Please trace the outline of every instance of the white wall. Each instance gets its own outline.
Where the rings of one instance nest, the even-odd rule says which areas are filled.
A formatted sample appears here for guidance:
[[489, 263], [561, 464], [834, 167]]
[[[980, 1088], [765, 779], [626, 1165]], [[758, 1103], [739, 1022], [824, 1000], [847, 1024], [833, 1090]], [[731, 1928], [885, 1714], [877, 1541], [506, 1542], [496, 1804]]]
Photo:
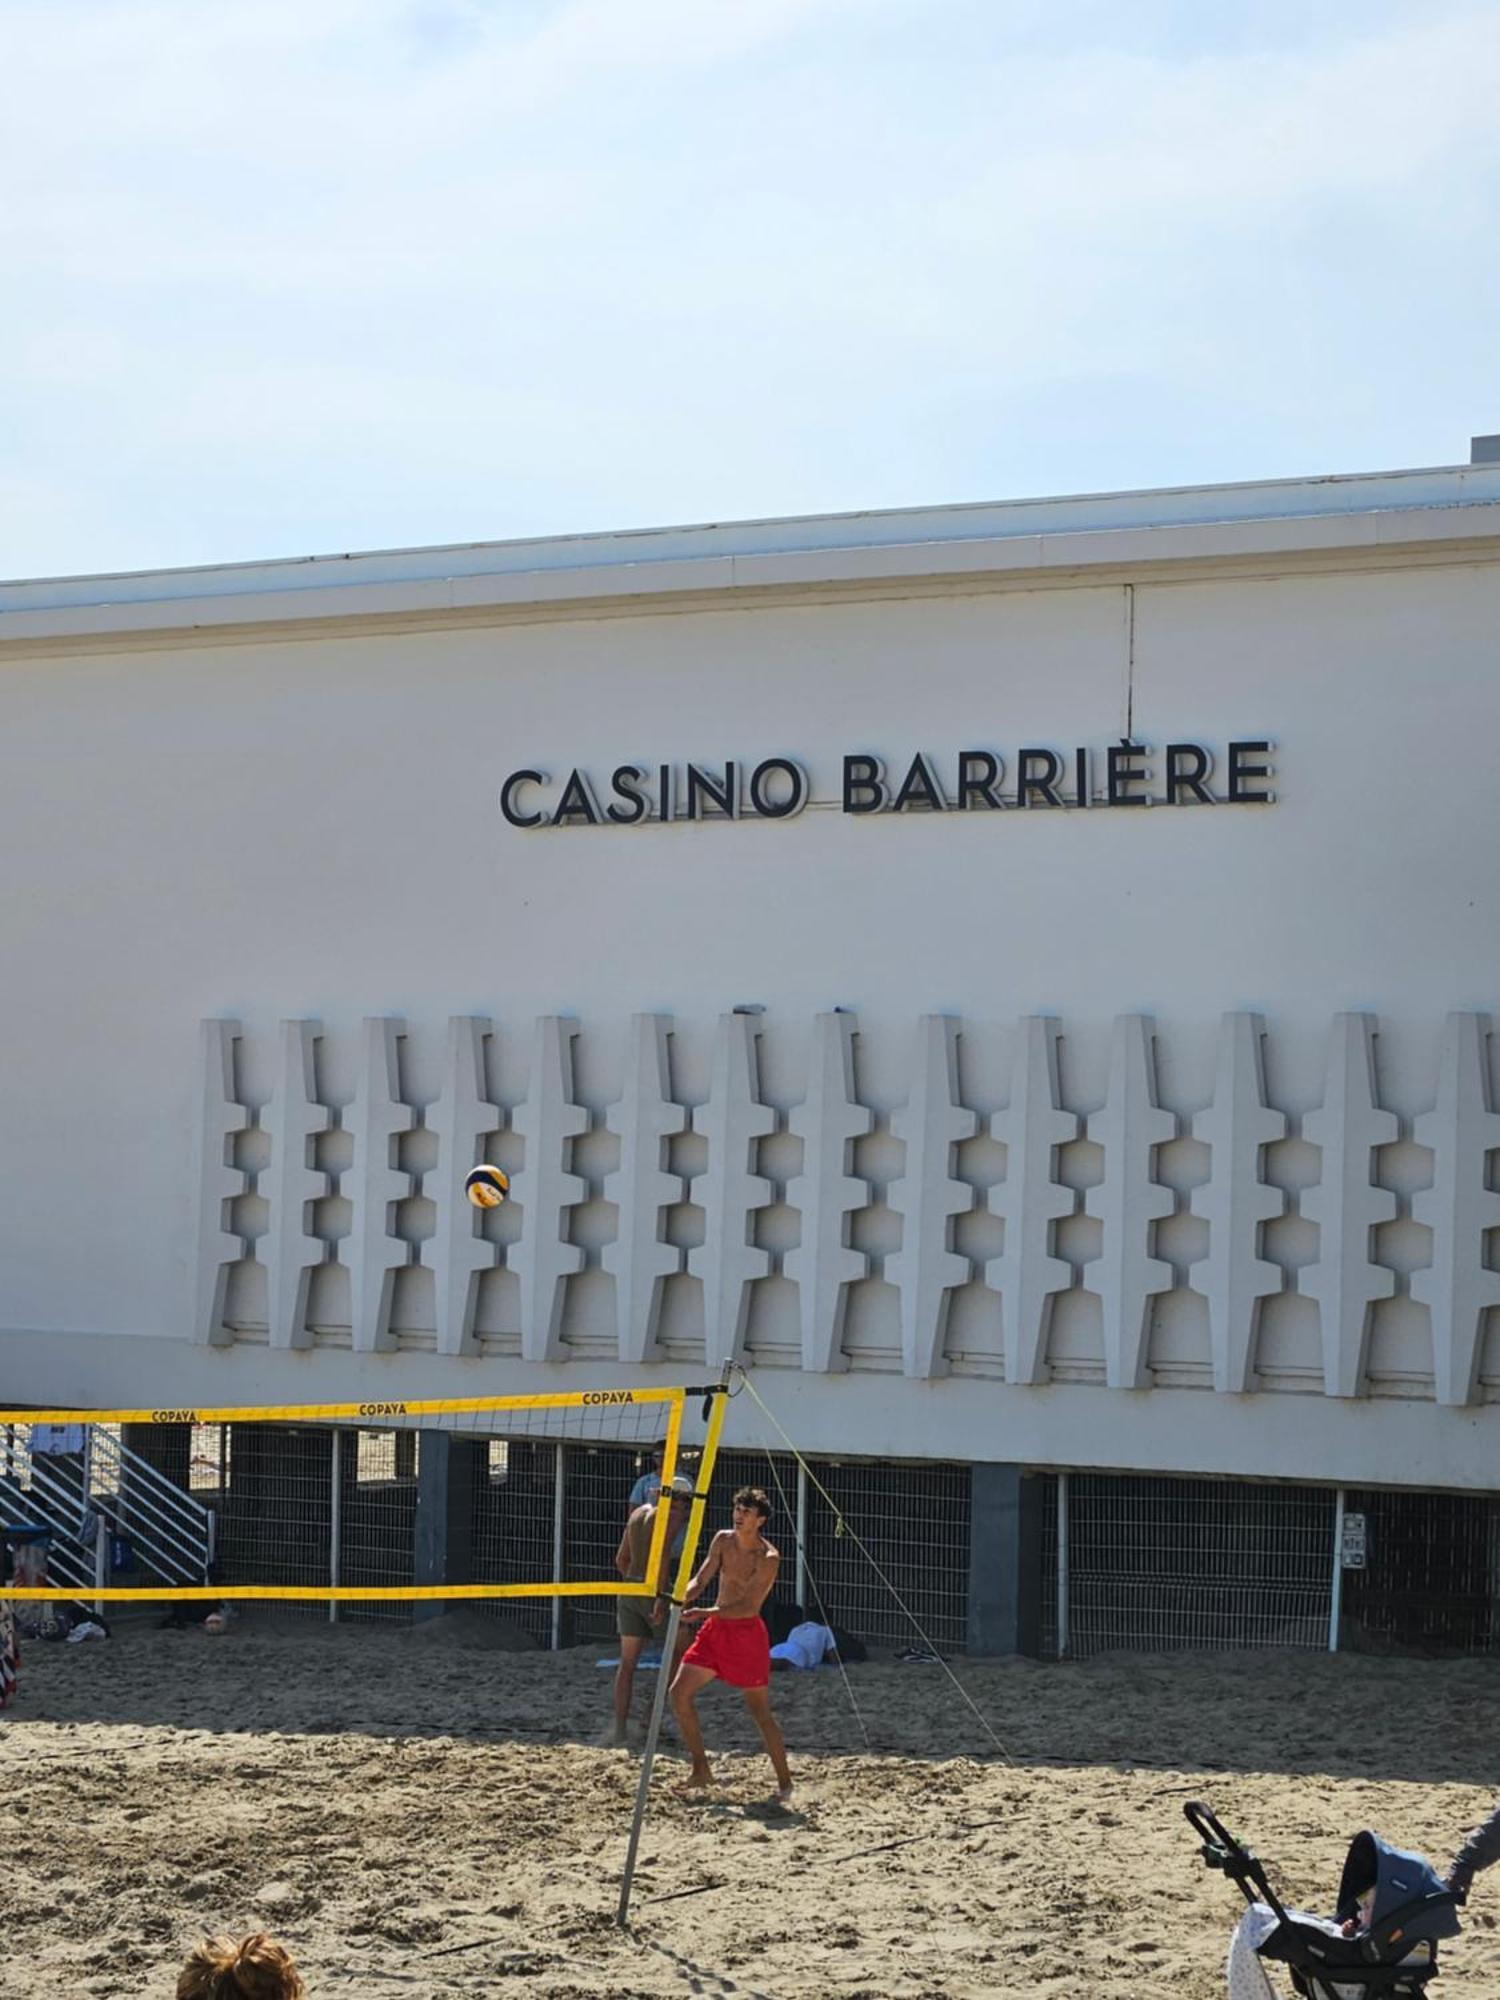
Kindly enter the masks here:
[[[1276, 1393], [1341, 1386], [1402, 1407], [1363, 1415], [1374, 1474], [1442, 1483], [1465, 1412], [1434, 1407], [1432, 1307], [1420, 1295], [1441, 1218], [1419, 1199], [1443, 1146], [1454, 1156], [1460, 1303], [1482, 1297], [1487, 1130], [1462, 1114], [1418, 1145], [1412, 1121], [1438, 1103], [1446, 1016], [1496, 1005], [1494, 799], [1500, 565], [1391, 559], [1391, 567], [1203, 578], [1194, 573], [856, 602], [778, 603], [533, 623], [28, 656], [0, 665], [0, 828], [4, 828], [0, 1319], [17, 1337], [0, 1354], [14, 1400], [77, 1356], [77, 1397], [89, 1398], [83, 1335], [140, 1335], [141, 1401], [178, 1400], [161, 1357], [200, 1337], [199, 1021], [238, 1021], [236, 1095], [272, 1125], [284, 1018], [318, 1023], [316, 1094], [356, 1123], [365, 1016], [400, 1017], [400, 1096], [420, 1108], [441, 1095], [450, 1015], [492, 1020], [486, 1092], [511, 1112], [527, 1098], [538, 1017], [576, 1016], [572, 1093], [593, 1128], [565, 1153], [559, 1106], [540, 1107], [539, 1145], [582, 1179], [581, 1200], [517, 1257], [522, 1204], [487, 1227], [513, 1265], [540, 1250], [544, 1288], [559, 1240], [582, 1252], [552, 1343], [596, 1370], [620, 1352], [609, 1244], [636, 1225], [605, 1194], [618, 1151], [604, 1112], [620, 1095], [633, 1014], [671, 1015], [671, 1097], [698, 1109], [666, 1160], [677, 1176], [712, 1175], [710, 1086], [719, 1016], [740, 1002], [761, 1005], [759, 1093], [778, 1124], [751, 1162], [773, 1198], [747, 1226], [769, 1272], [746, 1299], [749, 1351], [795, 1366], [809, 1340], [786, 1264], [800, 1244], [798, 1119], [820, 1013], [855, 1010], [854, 1095], [876, 1118], [839, 1167], [867, 1186], [846, 1223], [858, 1277], [830, 1358], [884, 1377], [881, 1406], [897, 1414], [933, 1391], [900, 1373], [918, 1364], [975, 1376], [971, 1396], [942, 1395], [958, 1456], [1013, 1456], [1044, 1396], [1054, 1461], [1168, 1464], [1174, 1431], [1143, 1405], [1249, 1408], [1268, 1471], [1281, 1468]], [[831, 802], [843, 751], [910, 752], [1110, 742], [1128, 725], [1148, 742], [1270, 736], [1277, 745], [1274, 807], [852, 818], [815, 807], [795, 821], [518, 832], [501, 824], [495, 798], [507, 770], [798, 754]], [[1190, 1121], [1212, 1104], [1223, 1013], [1264, 1016], [1267, 1101], [1291, 1121], [1263, 1171], [1290, 1199], [1258, 1248], [1282, 1289], [1252, 1314], [1255, 1400], [1215, 1394], [1204, 1217], [1189, 1210], [1213, 1163]], [[1007, 1153], [989, 1124], [1012, 1100], [1023, 1016], [1057, 1017], [1062, 1105], [1083, 1122], [1054, 1165], [1079, 1198], [1050, 1247], [1069, 1267], [1036, 1362], [1053, 1389], [1006, 1381]], [[401, 1270], [380, 1326], [350, 1330], [348, 1277], [320, 1270], [300, 1340], [392, 1344], [429, 1358], [346, 1356], [339, 1381], [375, 1386], [398, 1363], [441, 1391], [549, 1347], [513, 1269], [481, 1278], [469, 1358], [439, 1356], [432, 1275]], [[433, 1132], [414, 1130], [392, 1162], [427, 1182], [387, 1216], [359, 1212], [349, 1131], [316, 1142], [315, 1166], [346, 1178], [310, 1217], [325, 1242], [363, 1231], [372, 1266], [433, 1234], [453, 1178]], [[950, 1162], [928, 1126], [932, 1215], [902, 1178], [923, 1015], [959, 1017], [958, 1094], [976, 1129]], [[261, 1178], [228, 1219], [258, 1255], [233, 1274], [224, 1304], [241, 1337], [264, 1343], [274, 1164], [266, 1130], [247, 1131], [231, 1158]], [[702, 1289], [724, 1270], [714, 1233], [666, 1290], [662, 1365], [692, 1373], [734, 1336]], [[1374, 1015], [1376, 1102], [1325, 1120], [1322, 1153], [1302, 1123], [1326, 1098], [1335, 1016]], [[1147, 1294], [1142, 1367], [1152, 1395], [1093, 1389], [1129, 1342], [1099, 1303], [1133, 1290], [1154, 1255], [1170, 1289]], [[1158, 1097], [1181, 1133], [1153, 1154], [1147, 1095], [1110, 1067], [1115, 1016], [1154, 1018]], [[662, 1225], [686, 1263], [706, 1224], [685, 1202]], [[933, 1349], [901, 1288], [943, 1301], [945, 1338]], [[321, 1357], [268, 1354], [293, 1401]], [[1500, 1372], [1488, 1315], [1475, 1403]], [[1384, 1426], [1399, 1418], [1412, 1459], [1392, 1465]], [[535, 1169], [512, 1130], [493, 1155]], [[1369, 1319], [1350, 1300], [1392, 1274]], [[1451, 1338], [1452, 1285], [1439, 1296], [1439, 1345]], [[1172, 1210], [1151, 1230], [1153, 1170]]]

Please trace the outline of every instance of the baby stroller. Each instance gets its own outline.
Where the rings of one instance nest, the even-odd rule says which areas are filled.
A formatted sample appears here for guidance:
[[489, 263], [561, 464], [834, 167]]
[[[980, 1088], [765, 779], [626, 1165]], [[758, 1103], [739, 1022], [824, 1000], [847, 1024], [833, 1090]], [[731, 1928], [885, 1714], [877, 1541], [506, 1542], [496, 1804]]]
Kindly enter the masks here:
[[[1271, 1887], [1261, 1861], [1234, 1838], [1205, 1804], [1191, 1801], [1183, 1810], [1201, 1841], [1204, 1862], [1234, 1880], [1250, 1907], [1235, 1934], [1228, 1965], [1231, 2000], [1276, 2000], [1277, 1991], [1265, 1969], [1265, 1960], [1286, 1965], [1295, 1994], [1307, 2000], [1419, 2000], [1437, 1974], [1437, 1941], [1459, 1933], [1456, 1900], [1424, 1858], [1392, 1847], [1373, 1832], [1360, 1832], [1351, 1843], [1341, 1879], [1335, 1921], [1284, 1908]], [[1357, 1928], [1347, 1936], [1342, 1926], [1351, 1918]]]

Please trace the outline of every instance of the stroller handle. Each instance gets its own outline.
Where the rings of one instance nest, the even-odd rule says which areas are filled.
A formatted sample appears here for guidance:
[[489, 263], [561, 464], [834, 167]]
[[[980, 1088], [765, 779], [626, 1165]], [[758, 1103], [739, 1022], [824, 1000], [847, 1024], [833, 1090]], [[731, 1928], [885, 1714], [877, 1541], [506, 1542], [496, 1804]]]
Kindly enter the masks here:
[[1253, 1852], [1242, 1845], [1227, 1829], [1206, 1803], [1195, 1800], [1184, 1804], [1184, 1814], [1200, 1840], [1202, 1857], [1208, 1867], [1224, 1874], [1236, 1883], [1248, 1903], [1264, 1902], [1280, 1922], [1285, 1920], [1287, 1912], [1267, 1880], [1263, 1866]]

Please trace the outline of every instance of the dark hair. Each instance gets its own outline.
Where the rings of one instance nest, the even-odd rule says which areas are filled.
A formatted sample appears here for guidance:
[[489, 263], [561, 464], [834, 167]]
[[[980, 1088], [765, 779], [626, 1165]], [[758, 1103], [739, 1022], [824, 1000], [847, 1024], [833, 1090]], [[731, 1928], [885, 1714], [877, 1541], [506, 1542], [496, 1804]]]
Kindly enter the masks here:
[[768, 1519], [771, 1512], [771, 1506], [765, 1491], [759, 1487], [745, 1486], [734, 1493], [732, 1506], [742, 1505], [755, 1508], [763, 1520]]

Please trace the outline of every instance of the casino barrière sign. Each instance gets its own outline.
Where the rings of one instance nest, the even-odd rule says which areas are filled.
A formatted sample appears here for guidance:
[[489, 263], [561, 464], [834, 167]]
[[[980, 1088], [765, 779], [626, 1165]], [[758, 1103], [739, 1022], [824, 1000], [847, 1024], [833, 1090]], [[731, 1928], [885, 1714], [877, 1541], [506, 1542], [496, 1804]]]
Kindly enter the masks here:
[[512, 771], [501, 784], [500, 811], [512, 827], [622, 826], [744, 818], [788, 820], [812, 805], [837, 806], [845, 815], [1273, 804], [1271, 739], [1231, 740], [1219, 753], [1199, 742], [1149, 743], [1131, 738], [1098, 747], [1022, 747], [1007, 756], [992, 748], [972, 748], [941, 755], [922, 750], [895, 761], [867, 751], [843, 755], [839, 798], [813, 799], [808, 764], [789, 754], [713, 763], [621, 763], [605, 776], [574, 767], [561, 778], [531, 767]]

